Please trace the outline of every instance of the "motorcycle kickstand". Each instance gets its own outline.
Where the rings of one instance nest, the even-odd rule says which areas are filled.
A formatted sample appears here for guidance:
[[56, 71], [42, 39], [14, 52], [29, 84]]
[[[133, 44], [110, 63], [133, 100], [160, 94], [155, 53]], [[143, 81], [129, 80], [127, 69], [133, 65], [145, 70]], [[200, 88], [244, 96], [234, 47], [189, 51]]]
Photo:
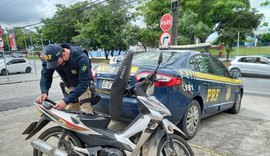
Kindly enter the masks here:
[[66, 129], [63, 129], [60, 137], [58, 143], [58, 148], [60, 148], [63, 143], [64, 138], [66, 137], [67, 131]]

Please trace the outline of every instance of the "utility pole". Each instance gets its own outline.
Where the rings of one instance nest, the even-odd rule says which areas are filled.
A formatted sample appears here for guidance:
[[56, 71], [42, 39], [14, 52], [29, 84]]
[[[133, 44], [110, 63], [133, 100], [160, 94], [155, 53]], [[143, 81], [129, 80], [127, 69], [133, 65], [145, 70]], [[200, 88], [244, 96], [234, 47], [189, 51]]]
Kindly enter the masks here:
[[28, 51], [27, 48], [26, 40], [25, 33], [25, 28], [23, 28], [24, 40], [25, 47], [26, 53]]
[[[33, 47], [32, 37], [32, 33], [30, 29], [30, 37], [31, 45], [32, 53], [35, 57], [35, 55]], [[34, 61], [35, 73], [37, 77], [37, 72], [35, 59], [33, 59]]]
[[237, 57], [239, 54], [239, 46], [240, 38], [239, 40], [240, 36], [240, 33], [238, 31], [237, 37], [238, 35], [237, 44]]
[[179, 8], [179, 4], [178, 0], [172, 0], [171, 6], [173, 19], [172, 31], [172, 35], [173, 45], [177, 45], [178, 29], [178, 22]]
[[42, 33], [40, 35], [41, 39], [42, 49], [43, 52], [43, 44]]

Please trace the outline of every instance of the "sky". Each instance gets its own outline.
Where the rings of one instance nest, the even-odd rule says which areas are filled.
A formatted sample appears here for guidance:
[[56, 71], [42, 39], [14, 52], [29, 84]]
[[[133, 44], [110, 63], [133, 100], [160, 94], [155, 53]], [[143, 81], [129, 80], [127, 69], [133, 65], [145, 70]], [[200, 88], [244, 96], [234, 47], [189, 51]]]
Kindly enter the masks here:
[[[39, 23], [41, 18], [45, 18], [52, 17], [54, 14], [56, 10], [55, 4], [60, 4], [71, 5], [79, 1], [84, 1], [82, 0], [0, 0], [0, 25], [4, 28], [22, 27], [30, 25], [37, 23]], [[256, 8], [260, 13], [264, 13], [265, 17], [263, 21], [267, 21], [270, 25], [270, 5], [265, 7], [266, 6], [262, 7], [259, 5], [266, 0], [250, 0], [250, 3], [252, 8]], [[94, 2], [99, 1], [97, 0], [89, 0], [87, 1]], [[38, 25], [33, 25], [36, 26], [40, 26]]]

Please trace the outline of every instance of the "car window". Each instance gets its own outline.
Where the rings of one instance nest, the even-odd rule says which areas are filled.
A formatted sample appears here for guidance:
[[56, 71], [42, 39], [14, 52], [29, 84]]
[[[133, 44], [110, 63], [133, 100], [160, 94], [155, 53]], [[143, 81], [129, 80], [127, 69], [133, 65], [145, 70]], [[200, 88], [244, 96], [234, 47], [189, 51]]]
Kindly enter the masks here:
[[12, 59], [14, 60], [10, 60], [8, 63], [7, 61], [7, 65], [10, 65], [18, 63], [17, 62], [17, 60], [16, 59]]
[[195, 57], [191, 58], [189, 62], [192, 69], [192, 70], [200, 72], [214, 74], [214, 72], [213, 68], [211, 64], [210, 58], [208, 56], [202, 55], [196, 55], [198, 56], [193, 56]]
[[269, 64], [269, 60], [265, 58], [260, 58], [260, 62], [263, 64]]
[[248, 62], [247, 57], [243, 57], [239, 59], [238, 62]]
[[216, 58], [215, 57], [211, 57], [214, 65], [215, 69], [217, 75], [222, 76], [229, 77], [228, 71], [226, 67], [225, 67], [223, 63]]
[[[150, 51], [152, 52], [147, 52], [137, 53], [134, 55], [132, 63], [138, 65], [146, 65], [153, 66], [157, 65], [158, 59], [160, 52], [161, 51]], [[162, 65], [171, 65], [179, 67], [180, 65], [183, 61], [183, 58], [185, 61], [186, 57], [182, 57], [186, 54], [184, 53], [175, 52], [171, 52], [165, 51], [167, 52], [162, 52], [163, 54], [163, 60]]]
[[24, 63], [27, 62], [23, 59], [19, 59], [18, 58], [17, 63]]

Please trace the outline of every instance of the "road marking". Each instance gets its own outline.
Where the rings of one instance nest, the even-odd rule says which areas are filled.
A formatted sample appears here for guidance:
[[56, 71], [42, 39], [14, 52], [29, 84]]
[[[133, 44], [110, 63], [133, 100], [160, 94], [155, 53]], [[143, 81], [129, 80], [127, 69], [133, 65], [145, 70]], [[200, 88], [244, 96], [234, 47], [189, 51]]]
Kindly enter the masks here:
[[190, 146], [199, 150], [200, 151], [206, 152], [210, 154], [212, 156], [225, 156], [225, 154], [223, 154], [215, 150], [210, 148], [204, 147], [198, 145], [192, 144], [190, 144]]
[[270, 93], [259, 92], [251, 91], [244, 91], [244, 93], [255, 94], [263, 95], [270, 96]]

